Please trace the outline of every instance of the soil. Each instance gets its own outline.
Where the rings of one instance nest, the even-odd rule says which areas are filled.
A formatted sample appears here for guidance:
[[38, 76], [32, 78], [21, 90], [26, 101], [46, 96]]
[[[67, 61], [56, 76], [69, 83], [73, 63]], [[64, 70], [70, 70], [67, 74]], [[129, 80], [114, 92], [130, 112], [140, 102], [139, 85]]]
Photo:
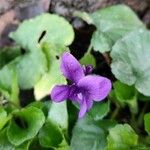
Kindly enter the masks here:
[[[149, 20], [150, 18], [150, 13], [148, 11], [150, 8], [150, 1], [148, 0], [52, 0], [51, 2], [50, 11], [64, 16], [64, 17], [68, 19], [74, 23], [75, 26], [76, 24], [75, 19], [71, 16], [73, 16], [73, 12], [79, 10], [81, 11], [92, 12], [100, 8], [101, 8], [112, 5], [117, 4], [125, 4], [129, 6], [142, 18], [146, 15], [147, 16], [149, 16]], [[148, 23], [148, 25], [150, 20], [145, 23]], [[148, 12], [148, 15], [147, 14]]]

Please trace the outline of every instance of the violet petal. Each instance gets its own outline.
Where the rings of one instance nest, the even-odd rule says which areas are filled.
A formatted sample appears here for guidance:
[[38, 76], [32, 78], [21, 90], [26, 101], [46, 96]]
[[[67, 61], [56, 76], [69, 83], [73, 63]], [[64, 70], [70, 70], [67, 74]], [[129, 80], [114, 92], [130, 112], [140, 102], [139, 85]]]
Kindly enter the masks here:
[[78, 86], [78, 87], [87, 93], [86, 95], [90, 96], [88, 97], [95, 101], [100, 101], [104, 99], [109, 93], [111, 89], [112, 85], [111, 86], [111, 81], [108, 79], [107, 78], [95, 75], [89, 75], [85, 77], [80, 80], [79, 79]]
[[68, 98], [71, 100], [78, 102], [79, 102], [78, 93], [79, 93], [78, 88], [76, 85], [70, 85], [70, 89]]
[[87, 110], [87, 105], [86, 100], [83, 100], [80, 105], [80, 109], [78, 117], [80, 118], [84, 118], [83, 117], [85, 114]]
[[74, 56], [67, 52], [63, 53], [61, 60], [61, 67], [60, 67], [63, 74], [66, 78], [76, 83], [82, 78], [84, 77], [84, 73], [82, 68], [80, 64], [76, 59]]
[[93, 104], [93, 100], [90, 99], [86, 101], [87, 103], [87, 109], [88, 111], [92, 108]]
[[51, 99], [56, 102], [60, 102], [66, 100], [68, 98], [69, 92], [69, 86], [67, 85], [59, 85], [55, 86], [52, 90], [51, 95]]

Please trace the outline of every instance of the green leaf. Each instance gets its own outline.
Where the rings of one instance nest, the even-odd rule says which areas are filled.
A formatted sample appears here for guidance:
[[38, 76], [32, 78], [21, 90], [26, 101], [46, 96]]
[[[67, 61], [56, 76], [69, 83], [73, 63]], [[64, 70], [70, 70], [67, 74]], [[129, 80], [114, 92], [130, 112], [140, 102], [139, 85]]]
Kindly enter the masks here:
[[52, 59], [51, 66], [50, 64], [50, 69], [47, 74], [46, 72], [35, 86], [34, 89], [34, 93], [36, 100], [39, 100], [46, 96], [50, 94], [51, 91], [54, 86], [54, 85], [61, 84], [66, 84], [66, 80], [60, 71], [60, 65], [59, 60], [55, 59]]
[[108, 100], [107, 102], [98, 103], [94, 103], [94, 104], [92, 108], [88, 113], [89, 116], [92, 117], [95, 121], [100, 120], [104, 117], [106, 116], [110, 109], [110, 105]]
[[40, 101], [35, 101], [33, 102], [29, 104], [28, 103], [28, 107], [32, 106], [42, 110], [44, 107], [44, 103]]
[[50, 107], [49, 110], [48, 114], [48, 118], [44, 126], [43, 127], [40, 131], [39, 137], [40, 143], [43, 147], [55, 148], [64, 150], [68, 149], [68, 145], [64, 137], [67, 135], [68, 125], [68, 115], [67, 110], [66, 101], [60, 103], [56, 103], [52, 102]]
[[43, 112], [46, 118], [48, 115], [48, 113], [52, 103], [49, 99], [47, 100], [48, 99], [44, 99], [44, 103], [43, 101], [35, 101], [29, 104], [28, 104], [27, 108], [28, 107], [32, 106], [37, 108], [43, 111]]
[[16, 106], [20, 106], [19, 95], [19, 87], [18, 83], [17, 74], [15, 71], [12, 77], [11, 91], [10, 98], [7, 100], [9, 100], [15, 104]]
[[[3, 86], [2, 89], [4, 88], [10, 93], [8, 90], [10, 90], [13, 80], [14, 76], [12, 75], [14, 74], [13, 72], [17, 73], [16, 77], [16, 81], [18, 81], [19, 85], [22, 89], [28, 89], [32, 88], [35, 84], [41, 77], [43, 73], [47, 70], [47, 64], [45, 56], [40, 49], [38, 49], [35, 51], [31, 52], [25, 51], [25, 54], [21, 55], [19, 55], [21, 50], [19, 48], [17, 49], [14, 48], [14, 49], [7, 50], [1, 57], [8, 57], [8, 60], [5, 61], [5, 65], [3, 61], [3, 66], [0, 71], [0, 85]], [[8, 79], [5, 79], [6, 78]]]
[[93, 20], [88, 13], [84, 12], [76, 11], [72, 14], [76, 17], [80, 17], [81, 18], [89, 24], [93, 24]]
[[27, 49], [31, 51], [36, 50], [36, 48], [39, 48], [41, 43], [45, 42], [50, 43], [63, 47], [67, 46], [72, 43], [72, 42], [74, 38], [74, 34], [72, 26], [63, 18], [57, 15], [45, 13], [32, 19], [27, 20], [22, 23], [17, 30], [17, 31], [11, 33], [10, 36], [13, 39], [25, 49]]
[[0, 149], [3, 150], [13, 150], [13, 146], [14, 147], [8, 140], [7, 136], [7, 132], [6, 128], [4, 129], [0, 132]]
[[145, 101], [146, 102], [150, 101], [150, 96], [146, 96], [140, 93], [138, 95], [138, 100]]
[[17, 146], [12, 145], [9, 141], [7, 137], [7, 129], [6, 128], [0, 132], [0, 149], [3, 150], [28, 150], [30, 143], [30, 141], [28, 141], [16, 147]]
[[[41, 88], [40, 90], [45, 92], [44, 95], [41, 91], [37, 97], [39, 98], [44, 97], [49, 91], [53, 83], [50, 83], [50, 81], [48, 81], [47, 85], [43, 85], [46, 80], [46, 83], [50, 74], [51, 77], [51, 74], [47, 73], [48, 74], [43, 74], [48, 71], [50, 66], [50, 59], [49, 52], [51, 55], [50, 48], [46, 51], [42, 50], [42, 45], [45, 43], [49, 43], [47, 44], [53, 45], [54, 50], [58, 53], [59, 53], [65, 50], [68, 45], [73, 41], [74, 35], [73, 29], [71, 25], [64, 19], [63, 18], [56, 15], [46, 13], [32, 19], [23, 22], [16, 31], [10, 34], [10, 37], [16, 41], [20, 46], [24, 48], [25, 52], [25, 53], [18, 62], [17, 66], [16, 67], [19, 80], [19, 84], [22, 89], [29, 89], [33, 88], [36, 83], [41, 79], [41, 80], [38, 85], [42, 87]], [[56, 79], [54, 79], [54, 82], [58, 79], [58, 75]]]
[[105, 121], [106, 120], [99, 121], [97, 122], [92, 119], [87, 115], [85, 115], [87, 116], [79, 120], [78, 121], [74, 128], [72, 135], [71, 144], [71, 150], [106, 150], [106, 145], [107, 143], [106, 138], [108, 133], [108, 129], [112, 126], [114, 126], [114, 123]]
[[14, 112], [13, 115], [12, 119], [9, 126], [8, 127], [7, 134], [9, 141], [13, 144], [17, 146], [30, 139], [34, 138], [44, 123], [45, 122], [45, 118], [43, 112], [39, 109], [35, 107], [29, 106], [31, 107], [23, 108], [22, 110]]
[[0, 89], [1, 91], [5, 91], [8, 92], [9, 95], [11, 92], [11, 86], [13, 82], [13, 77], [15, 73], [14, 69], [15, 71], [15, 65], [16, 64], [12, 63], [10, 64], [9, 64], [3, 67], [0, 71]]
[[[114, 74], [117, 79], [126, 84], [131, 85], [135, 84], [136, 89], [141, 93], [147, 96], [150, 96], [150, 70], [149, 72], [150, 64], [149, 58], [150, 56], [150, 49], [149, 51], [150, 43], [150, 32], [146, 30], [138, 30], [131, 33], [130, 33], [122, 39], [117, 42], [113, 47], [111, 54], [111, 56], [113, 59], [111, 66], [113, 74]], [[144, 61], [142, 60], [146, 60], [146, 62]]]
[[37, 51], [31, 53], [27, 53], [22, 56], [18, 62], [16, 67], [17, 71], [19, 84], [22, 89], [29, 89], [33, 88], [35, 84], [39, 81], [41, 77], [47, 70], [47, 64], [45, 56], [42, 52], [41, 50], [37, 50]]
[[114, 5], [116, 6], [112, 6], [105, 8], [101, 9], [91, 14], [81, 15], [79, 16], [82, 18], [86, 21], [95, 25], [97, 29], [94, 33], [92, 37], [91, 43], [94, 48], [94, 50], [99, 51], [103, 53], [111, 50], [112, 46], [114, 45], [116, 41], [124, 36], [128, 33], [138, 28], [145, 28], [143, 24], [138, 18], [134, 12], [128, 7], [124, 5]]
[[29, 150], [29, 148], [31, 141], [26, 141], [28, 142], [25, 142], [22, 144], [16, 147], [15, 146], [13, 150]]
[[118, 100], [122, 101], [126, 101], [134, 99], [137, 94], [136, 89], [135, 90], [134, 86], [129, 86], [119, 81], [116, 81], [113, 85], [116, 96], [118, 99]]
[[6, 110], [5, 112], [4, 108], [0, 107], [0, 131], [2, 129], [9, 120], [10, 118], [10, 116], [8, 116]]
[[34, 89], [34, 93], [36, 100], [40, 100], [51, 93], [51, 91], [54, 86], [54, 85], [61, 84], [65, 84], [66, 82], [65, 78], [62, 75], [58, 74], [57, 73], [59, 68], [57, 69], [54, 67], [56, 66], [57, 68], [57, 65], [52, 65], [54, 66], [52, 67], [56, 69], [55, 72], [50, 71], [50, 72], [43, 75], [39, 82], [35, 85]]
[[45, 56], [40, 49], [35, 52], [33, 52], [27, 53], [27, 52], [23, 55], [21, 55], [16, 58], [9, 63], [4, 66], [0, 71], [0, 87], [10, 93], [10, 91], [12, 84], [14, 76], [14, 73], [16, 73], [16, 81], [18, 81], [19, 86], [23, 89], [29, 89], [33, 87], [41, 77], [43, 73], [47, 70], [47, 64]]
[[15, 61], [11, 63], [8, 63], [10, 64], [4, 66], [0, 71], [0, 91], [2, 94], [6, 99], [11, 101], [17, 105], [19, 105], [19, 97], [18, 99], [19, 94], [19, 90], [17, 77], [17, 73], [15, 69], [15, 65], [16, 63]]
[[110, 51], [112, 46], [112, 45], [115, 43], [111, 41], [108, 36], [106, 36], [103, 32], [99, 31], [95, 31], [92, 36], [91, 43], [91, 44], [95, 51], [100, 51], [102, 53]]
[[57, 125], [53, 123], [49, 120], [48, 119], [45, 123], [45, 124], [40, 131], [38, 136], [39, 138], [40, 145], [43, 147], [51, 148], [55, 148], [60, 147], [58, 146], [62, 143], [63, 139], [63, 135], [60, 129]]
[[148, 113], [144, 115], [144, 124], [145, 130], [149, 135], [150, 133], [150, 113]]
[[67, 130], [68, 128], [68, 115], [66, 101], [65, 101], [58, 103], [52, 102], [52, 104], [49, 111], [48, 115], [48, 119], [55, 124], [56, 124], [62, 128], [62, 129]]
[[39, 142], [39, 138], [36, 136], [32, 141], [30, 145], [29, 150], [55, 150], [53, 148], [49, 148], [41, 147], [41, 146]]
[[[25, 53], [22, 57], [21, 55], [16, 67], [18, 77], [19, 85], [22, 89], [30, 89], [34, 87], [37, 83], [35, 93], [36, 99], [40, 99], [49, 94], [50, 90], [53, 86], [55, 84], [62, 81], [62, 79], [64, 83], [64, 78], [60, 78], [60, 73], [55, 73], [54, 69], [58, 68], [57, 61], [49, 60], [52, 58], [48, 55], [52, 53], [53, 58], [56, 50], [58, 55], [60, 52], [65, 50], [68, 45], [73, 41], [74, 35], [73, 29], [71, 25], [64, 19], [63, 18], [56, 15], [48, 14], [42, 14], [42, 15], [35, 18], [23, 22], [15, 32], [11, 33], [10, 37], [13, 39], [25, 49]], [[52, 49], [43, 49], [42, 46], [45, 43], [47, 43], [54, 46], [51, 46], [54, 51], [50, 51]], [[49, 79], [50, 76], [53, 77]], [[46, 72], [50, 70], [50, 72]], [[53, 61], [53, 64], [49, 64], [52, 63]]]
[[20, 47], [6, 47], [2, 49], [0, 49], [0, 69], [13, 60], [17, 57], [21, 55], [21, 52]]
[[78, 122], [75, 127], [73, 131], [73, 136], [71, 140], [71, 150], [78, 150], [76, 149], [81, 150], [105, 150], [106, 144], [106, 136], [104, 131], [96, 125], [95, 124], [90, 122], [84, 118], [84, 120], [82, 120], [78, 121]]
[[96, 65], [96, 61], [94, 57], [91, 53], [87, 52], [80, 60], [80, 63], [83, 65], [92, 65], [94, 68]]
[[46, 58], [47, 56], [48, 67], [48, 71], [46, 72], [35, 86], [34, 89], [34, 93], [36, 100], [40, 100], [44, 97], [50, 94], [51, 91], [54, 86], [54, 85], [59, 84], [66, 84], [66, 80], [62, 74], [60, 70], [60, 60], [55, 57], [60, 55], [59, 52], [56, 51], [56, 47], [54, 45], [46, 43], [43, 43], [42, 47], [43, 53], [44, 51]]
[[130, 107], [130, 111], [134, 113], [137, 113], [138, 112], [137, 99], [137, 94], [138, 94], [134, 86], [129, 86], [119, 81], [117, 81], [113, 84], [114, 90], [111, 92], [115, 92], [113, 93], [115, 97], [114, 100], [117, 100], [121, 106], [123, 106], [127, 104]]
[[109, 129], [109, 134], [107, 138], [108, 145], [107, 150], [128, 150], [134, 148], [136, 145], [137, 147], [138, 138], [137, 134], [134, 131], [128, 124], [120, 125], [119, 124], [117, 125], [113, 128]]

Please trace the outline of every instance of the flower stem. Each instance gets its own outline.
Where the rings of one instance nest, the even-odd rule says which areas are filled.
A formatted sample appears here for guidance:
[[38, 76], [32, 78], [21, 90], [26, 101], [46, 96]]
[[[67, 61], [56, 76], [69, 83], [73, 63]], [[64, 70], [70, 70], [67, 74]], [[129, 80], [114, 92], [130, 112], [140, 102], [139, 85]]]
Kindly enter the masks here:
[[90, 44], [87, 50], [88, 55], [90, 53], [92, 49], [92, 45]]
[[135, 118], [135, 114], [131, 113], [131, 120], [130, 121], [131, 125], [136, 132], [136, 133], [140, 134], [140, 132], [138, 128], [137, 122]]
[[115, 119], [118, 114], [120, 110], [120, 106], [118, 105], [116, 105], [116, 109], [114, 111], [111, 116], [111, 119]]
[[146, 110], [148, 106], [148, 104], [146, 102], [143, 107], [139, 116], [138, 121], [137, 121], [139, 126], [142, 126], [143, 120], [144, 115]]

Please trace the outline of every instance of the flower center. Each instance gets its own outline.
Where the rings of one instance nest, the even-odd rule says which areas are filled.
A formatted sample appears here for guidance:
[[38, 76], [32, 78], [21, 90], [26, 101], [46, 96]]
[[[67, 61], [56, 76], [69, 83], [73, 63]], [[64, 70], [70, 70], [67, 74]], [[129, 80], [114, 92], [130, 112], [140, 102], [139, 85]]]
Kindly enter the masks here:
[[83, 98], [83, 94], [82, 93], [78, 93], [77, 95], [80, 100], [84, 99]]

